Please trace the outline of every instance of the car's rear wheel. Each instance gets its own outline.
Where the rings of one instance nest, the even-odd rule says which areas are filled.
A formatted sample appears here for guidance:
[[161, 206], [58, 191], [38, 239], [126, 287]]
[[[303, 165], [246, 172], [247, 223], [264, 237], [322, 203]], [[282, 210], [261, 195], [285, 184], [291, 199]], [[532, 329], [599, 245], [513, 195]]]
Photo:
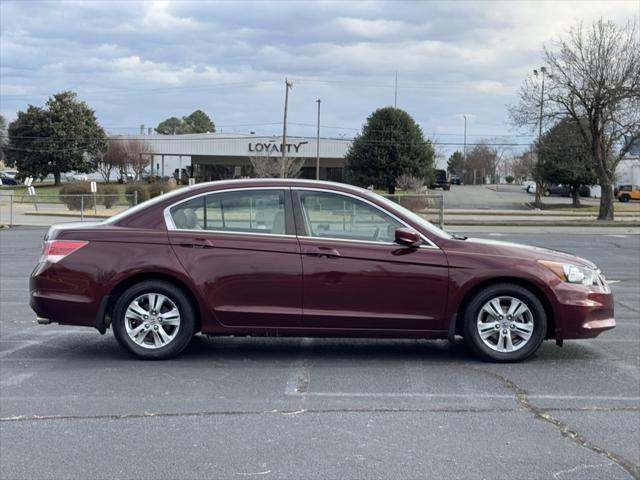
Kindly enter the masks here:
[[164, 359], [172, 357], [178, 354], [187, 346], [195, 331], [195, 315], [191, 302], [181, 289], [170, 283], [159, 281], [144, 281], [129, 288], [120, 297], [115, 305], [112, 323], [114, 334], [120, 345], [138, 357], [146, 359]]
[[619, 201], [622, 202], [629, 202], [630, 200], [630, 196], [626, 194], [623, 194], [619, 196]]
[[498, 362], [517, 362], [527, 358], [537, 351], [546, 336], [547, 320], [544, 308], [538, 298], [529, 290], [516, 284], [504, 283], [486, 287], [475, 294], [468, 304], [463, 314], [465, 339], [470, 348], [485, 359]]

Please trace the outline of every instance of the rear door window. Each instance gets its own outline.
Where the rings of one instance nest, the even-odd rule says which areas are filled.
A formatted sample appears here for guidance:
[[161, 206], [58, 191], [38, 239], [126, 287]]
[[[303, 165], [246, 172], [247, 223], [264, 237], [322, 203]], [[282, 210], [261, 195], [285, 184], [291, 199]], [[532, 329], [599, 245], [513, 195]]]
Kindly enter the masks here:
[[198, 230], [269, 234], [286, 234], [284, 190], [263, 189], [261, 190], [243, 190], [208, 194], [181, 203], [170, 209], [170, 214], [176, 229], [185, 230]]

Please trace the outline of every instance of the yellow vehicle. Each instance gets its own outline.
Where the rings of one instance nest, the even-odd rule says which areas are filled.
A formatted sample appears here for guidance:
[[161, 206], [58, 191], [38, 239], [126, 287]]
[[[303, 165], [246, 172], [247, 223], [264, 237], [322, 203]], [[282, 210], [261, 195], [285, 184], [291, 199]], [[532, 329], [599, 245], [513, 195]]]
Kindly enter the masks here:
[[616, 196], [620, 202], [628, 202], [631, 200], [640, 200], [640, 186], [634, 185], [620, 185], [617, 190]]

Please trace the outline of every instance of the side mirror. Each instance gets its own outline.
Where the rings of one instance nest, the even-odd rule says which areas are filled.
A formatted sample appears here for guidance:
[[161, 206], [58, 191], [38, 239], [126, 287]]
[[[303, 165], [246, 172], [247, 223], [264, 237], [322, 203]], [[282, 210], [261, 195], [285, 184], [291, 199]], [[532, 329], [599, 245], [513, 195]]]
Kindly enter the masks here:
[[395, 230], [395, 243], [411, 247], [415, 247], [419, 246], [422, 242], [420, 235], [418, 232], [410, 228], [399, 228]]

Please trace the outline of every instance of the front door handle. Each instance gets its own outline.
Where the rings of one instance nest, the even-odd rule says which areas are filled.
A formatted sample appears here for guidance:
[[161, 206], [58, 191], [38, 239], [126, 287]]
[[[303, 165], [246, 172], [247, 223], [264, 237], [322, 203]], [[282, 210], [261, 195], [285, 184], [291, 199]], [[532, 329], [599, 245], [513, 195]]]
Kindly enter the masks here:
[[309, 247], [305, 250], [305, 254], [309, 256], [314, 256], [324, 258], [336, 258], [341, 256], [338, 250], [328, 247]]

